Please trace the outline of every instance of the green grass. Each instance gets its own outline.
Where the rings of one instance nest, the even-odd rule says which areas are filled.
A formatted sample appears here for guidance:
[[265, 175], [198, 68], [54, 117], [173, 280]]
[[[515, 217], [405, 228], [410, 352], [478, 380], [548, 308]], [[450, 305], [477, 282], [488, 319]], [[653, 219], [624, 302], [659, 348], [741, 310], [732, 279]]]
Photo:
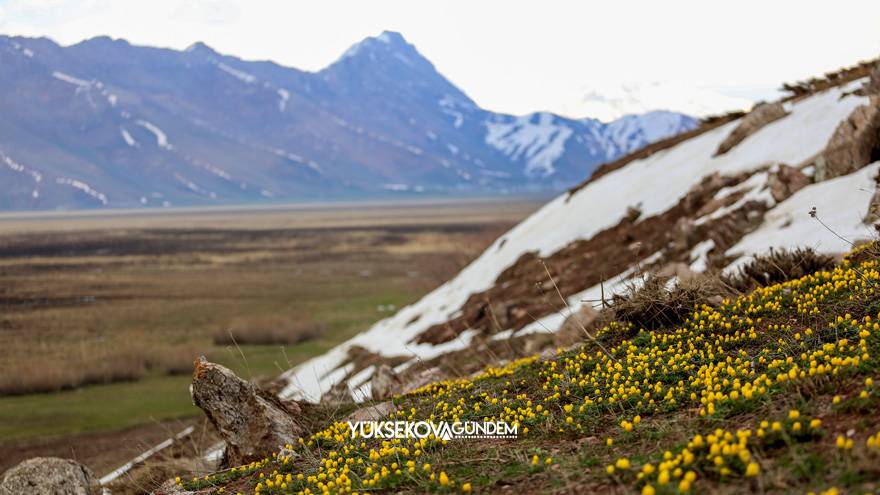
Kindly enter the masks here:
[[[58, 435], [115, 430], [159, 420], [197, 415], [202, 413], [192, 404], [188, 389], [190, 376], [150, 376], [140, 381], [102, 385], [93, 385], [70, 391], [0, 398], [0, 439], [7, 441]], [[294, 345], [247, 345], [236, 348], [212, 346], [207, 353], [209, 358], [228, 367], [244, 378], [272, 376], [311, 357], [321, 354], [382, 316], [375, 310], [378, 304], [405, 304], [413, 297], [404, 291], [387, 288], [380, 293], [352, 299], [326, 307], [316, 309], [327, 326], [326, 334], [314, 340]]]
[[190, 416], [199, 412], [191, 402], [188, 391], [189, 376], [155, 376], [136, 382], [93, 386], [57, 393], [0, 398], [0, 438], [7, 440], [18, 440], [35, 437], [79, 433], [113, 429], [120, 429], [157, 420]]
[[[0, 396], [0, 446], [14, 440], [17, 446], [70, 434], [108, 432], [165, 419], [202, 415], [190, 402], [188, 374], [172, 376], [162, 374], [170, 370], [185, 371], [199, 354], [225, 365], [244, 378], [269, 377], [322, 353], [394, 312], [378, 310], [379, 306], [408, 304], [450, 276], [494, 238], [495, 224], [486, 224], [487, 231], [428, 227], [397, 231], [373, 228], [363, 230], [277, 231], [256, 235], [235, 231], [134, 231], [121, 235], [100, 231], [76, 234], [52, 233], [44, 237], [9, 236], [4, 243], [59, 245], [59, 256], [40, 258], [22, 256], [0, 259], [0, 286], [12, 288], [8, 295], [36, 303], [0, 306], [0, 378], [13, 369], [35, 382], [43, 376], [69, 376], [68, 370], [102, 366], [135, 367], [133, 360], [110, 360], [116, 356], [167, 358], [171, 364], [142, 369], [140, 381], [88, 386], [62, 392], [40, 393]], [[318, 325], [324, 330], [316, 339], [292, 345], [215, 346], [213, 336], [236, 324], [246, 324], [269, 317]], [[108, 246], [108, 254], [88, 252], [75, 256], [65, 255], [78, 238]], [[125, 252], [133, 239], [162, 239], [155, 253]], [[68, 303], [88, 295], [89, 303]]]

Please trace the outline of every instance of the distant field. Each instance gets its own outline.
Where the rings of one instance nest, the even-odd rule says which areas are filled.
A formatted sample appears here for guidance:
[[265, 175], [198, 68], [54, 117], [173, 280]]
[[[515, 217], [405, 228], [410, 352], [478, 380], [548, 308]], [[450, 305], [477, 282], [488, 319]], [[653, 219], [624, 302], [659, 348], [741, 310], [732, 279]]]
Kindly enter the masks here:
[[[539, 206], [532, 202], [478, 202], [462, 204], [361, 205], [347, 208], [331, 207], [179, 211], [155, 213], [3, 215], [0, 219], [0, 391], [0, 466], [0, 470], [15, 462], [20, 451], [28, 454], [76, 452], [78, 435], [108, 432], [169, 419], [197, 415], [187, 392], [191, 362], [199, 353], [224, 363], [248, 378], [268, 377], [325, 350], [441, 284], [505, 230]], [[316, 337], [296, 344], [219, 345], [218, 336], [232, 329], [240, 336], [273, 325], [286, 329], [315, 329]], [[63, 387], [72, 389], [47, 393], [29, 393], [35, 390], [56, 390]]]

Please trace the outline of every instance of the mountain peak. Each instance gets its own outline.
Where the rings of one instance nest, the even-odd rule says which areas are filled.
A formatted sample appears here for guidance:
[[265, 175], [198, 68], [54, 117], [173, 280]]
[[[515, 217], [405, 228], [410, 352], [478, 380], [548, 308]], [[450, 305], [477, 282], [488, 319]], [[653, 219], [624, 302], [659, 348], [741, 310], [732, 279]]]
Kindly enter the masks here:
[[130, 46], [129, 42], [122, 38], [115, 38], [105, 35], [100, 35], [80, 41], [72, 46], [75, 47], [81, 48], [88, 47], [101, 47], [124, 46]]
[[376, 36], [370, 36], [351, 46], [337, 61], [338, 62], [365, 54], [373, 58], [379, 53], [408, 55], [415, 54], [421, 57], [413, 46], [398, 32], [387, 30]]
[[204, 54], [208, 54], [212, 55], [217, 53], [216, 51], [205, 43], [201, 41], [198, 41], [193, 43], [184, 50], [187, 52]]
[[399, 32], [386, 30], [379, 35], [374, 38], [380, 41], [389, 44], [408, 44], [406, 40]]

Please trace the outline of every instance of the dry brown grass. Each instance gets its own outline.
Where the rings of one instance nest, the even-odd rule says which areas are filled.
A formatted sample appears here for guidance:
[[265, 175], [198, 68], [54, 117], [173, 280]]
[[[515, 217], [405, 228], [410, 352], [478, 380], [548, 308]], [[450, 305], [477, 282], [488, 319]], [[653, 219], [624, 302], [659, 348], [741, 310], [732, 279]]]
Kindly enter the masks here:
[[685, 321], [696, 306], [704, 304], [715, 305], [724, 297], [735, 294], [720, 278], [713, 274], [699, 275], [679, 280], [670, 286], [670, 278], [649, 275], [641, 286], [634, 285], [624, 294], [614, 296], [611, 309], [616, 320], [632, 323], [641, 328], [652, 329], [676, 326]]
[[326, 329], [325, 325], [314, 321], [305, 315], [297, 318], [279, 316], [267, 316], [254, 318], [236, 320], [227, 328], [216, 332], [213, 337], [214, 345], [259, 345], [282, 344], [295, 344], [318, 338]]
[[95, 384], [104, 384], [137, 380], [150, 373], [171, 375], [191, 373], [193, 360], [198, 354], [198, 349], [193, 346], [158, 346], [142, 345], [141, 341], [134, 339], [124, 343], [83, 345], [73, 350], [61, 359], [29, 359], [16, 363], [15, 372], [0, 374], [0, 396], [55, 392]]
[[758, 256], [739, 269], [737, 273], [726, 278], [725, 283], [739, 291], [745, 293], [757, 288], [800, 278], [818, 271], [832, 269], [835, 263], [833, 257], [817, 253], [811, 248], [799, 248], [793, 250], [779, 249], [771, 250], [768, 254]]
[[[463, 207], [376, 209], [356, 213], [350, 220], [337, 211], [298, 215], [294, 223], [288, 215], [251, 213], [228, 221], [237, 228], [207, 228], [199, 217], [169, 216], [144, 221], [153, 228], [117, 229], [120, 218], [93, 218], [72, 229], [42, 232], [5, 233], [0, 239], [0, 396], [60, 391], [86, 385], [133, 381], [149, 376], [189, 373], [195, 355], [231, 355], [219, 346], [252, 345], [255, 359], [246, 348], [248, 375], [276, 374], [278, 369], [323, 350], [383, 316], [376, 307], [404, 304], [451, 276], [509, 225], [504, 207], [493, 205]], [[340, 227], [311, 228], [314, 222], [330, 221], [348, 222]], [[49, 228], [42, 222], [32, 222], [37, 229]], [[291, 346], [283, 354], [278, 346]], [[515, 213], [526, 207], [507, 208]], [[272, 352], [259, 346], [273, 346]]]

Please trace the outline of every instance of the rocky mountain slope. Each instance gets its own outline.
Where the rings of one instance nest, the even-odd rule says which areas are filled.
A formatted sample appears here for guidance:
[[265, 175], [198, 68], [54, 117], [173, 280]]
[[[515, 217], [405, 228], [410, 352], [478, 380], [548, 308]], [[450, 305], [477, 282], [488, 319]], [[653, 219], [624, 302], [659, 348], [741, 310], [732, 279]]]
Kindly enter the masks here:
[[696, 120], [680, 114], [661, 111], [626, 117], [607, 124], [591, 119], [570, 119], [543, 112], [518, 117], [482, 110], [398, 33], [386, 32], [356, 44], [331, 65], [313, 74], [266, 61], [246, 61], [219, 53], [200, 42], [182, 51], [135, 46], [101, 36], [65, 48], [47, 39], [0, 36], [0, 153], [1, 209], [27, 209], [152, 206], [417, 195], [492, 194], [560, 190], [579, 182], [599, 165], [653, 141], [694, 128]]
[[418, 301], [322, 356], [298, 366], [283, 376], [287, 384], [281, 396], [316, 401], [329, 394], [350, 391], [357, 401], [371, 398], [371, 378], [383, 363], [412, 379], [427, 370], [444, 375], [475, 371], [492, 355], [509, 355], [516, 342], [546, 342], [572, 314], [603, 307], [616, 293], [643, 282], [644, 274], [652, 272], [681, 277], [696, 272], [720, 271], [733, 272], [753, 257], [772, 249], [805, 246], [826, 253], [842, 253], [851, 247], [850, 242], [875, 236], [871, 223], [876, 219], [875, 186], [880, 157], [880, 73], [868, 78], [869, 64], [834, 74], [780, 102], [760, 107], [741, 118], [708, 124], [682, 138], [672, 139], [604, 167], [591, 179], [555, 199], [499, 239], [460, 274]]

